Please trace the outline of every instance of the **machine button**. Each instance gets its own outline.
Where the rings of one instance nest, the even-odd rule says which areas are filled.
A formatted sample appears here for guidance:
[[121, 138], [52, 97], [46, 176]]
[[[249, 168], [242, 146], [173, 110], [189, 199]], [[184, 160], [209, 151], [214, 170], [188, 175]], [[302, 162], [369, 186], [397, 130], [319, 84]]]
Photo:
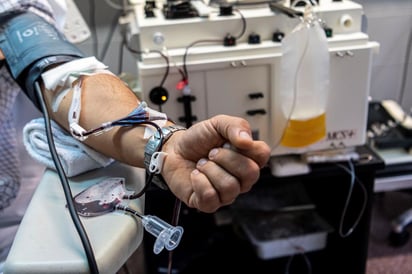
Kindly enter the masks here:
[[235, 46], [236, 44], [236, 39], [235, 37], [228, 34], [224, 39], [224, 46]]
[[153, 35], [153, 42], [158, 45], [162, 45], [163, 44], [165, 39], [163, 34], [160, 32], [155, 32]]
[[249, 110], [245, 113], [247, 113], [247, 115], [252, 116], [259, 115], [263, 115], [267, 113], [265, 109], [257, 109], [253, 110]]
[[260, 41], [261, 43], [260, 35], [255, 33], [251, 33], [248, 38], [248, 43], [251, 44], [260, 44]]
[[274, 42], [281, 42], [283, 39], [285, 35], [283, 32], [277, 31], [273, 33], [272, 40]]
[[264, 98], [264, 94], [261, 92], [255, 92], [257, 93], [252, 93], [248, 94], [248, 97], [251, 99], [255, 99]]
[[219, 15], [222, 16], [229, 16], [233, 15], [233, 6], [231, 5], [221, 5], [219, 8]]

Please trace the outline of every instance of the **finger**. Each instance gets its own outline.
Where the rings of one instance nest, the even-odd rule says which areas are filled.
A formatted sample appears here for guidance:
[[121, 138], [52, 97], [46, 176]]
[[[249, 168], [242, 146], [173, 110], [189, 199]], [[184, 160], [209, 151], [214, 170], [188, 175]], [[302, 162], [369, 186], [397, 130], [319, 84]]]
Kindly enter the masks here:
[[223, 168], [212, 161], [208, 161], [204, 159], [204, 160], [198, 162], [197, 168], [205, 175], [217, 193], [219, 200], [222, 205], [228, 205], [240, 194], [241, 190], [241, 185], [237, 178], [228, 172]]
[[267, 144], [262, 141], [255, 141], [252, 147], [248, 149], [243, 149], [237, 148], [231, 144], [227, 142], [223, 144], [222, 148], [229, 149], [237, 152], [240, 153], [245, 156], [252, 159], [261, 167], [265, 166], [269, 160], [269, 156], [270, 152], [268, 148]]
[[236, 151], [249, 158], [255, 161], [258, 165], [261, 168], [265, 166], [268, 163], [270, 155], [270, 148], [265, 142], [261, 141], [255, 141], [251, 147], [246, 149], [243, 149], [237, 148]]
[[204, 212], [214, 212], [221, 206], [219, 197], [216, 191], [209, 181], [206, 175], [201, 172], [196, 168], [191, 174], [191, 179], [193, 192], [189, 199], [189, 206], [196, 208]]
[[224, 170], [227, 177], [230, 173], [230, 178], [235, 178], [239, 185], [241, 194], [242, 193], [249, 191], [254, 183], [256, 182], [259, 177], [260, 173], [260, 168], [258, 164], [253, 160], [238, 152], [232, 149], [220, 148], [215, 148], [210, 151], [209, 155], [209, 159], [212, 161], [223, 170]]
[[225, 115], [218, 115], [211, 118], [210, 121], [215, 129], [219, 132], [223, 138], [227, 140], [236, 147], [241, 148], [248, 148], [252, 145], [253, 141], [251, 134], [250, 126], [248, 122], [244, 119], [239, 117], [233, 117]]
[[270, 156], [270, 148], [265, 142], [257, 140], [253, 140], [251, 133], [250, 126], [248, 122], [244, 119], [239, 117], [232, 117], [224, 115], [219, 115], [211, 118], [210, 120], [212, 124], [223, 138], [227, 140], [231, 145], [231, 147], [242, 152], [245, 156], [249, 157], [255, 161], [261, 167], [267, 164]]

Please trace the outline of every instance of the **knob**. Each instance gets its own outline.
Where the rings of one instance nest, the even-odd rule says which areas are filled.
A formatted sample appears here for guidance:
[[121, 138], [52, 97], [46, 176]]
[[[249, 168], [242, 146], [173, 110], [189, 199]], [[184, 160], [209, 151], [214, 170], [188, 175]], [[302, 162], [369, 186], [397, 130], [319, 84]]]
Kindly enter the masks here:
[[164, 42], [165, 38], [163, 34], [164, 33], [159, 32], [155, 32], [153, 35], [153, 42], [158, 45], [162, 45]]
[[353, 23], [353, 19], [349, 14], [345, 14], [341, 16], [340, 20], [340, 24], [342, 28], [346, 28], [347, 29], [352, 27]]

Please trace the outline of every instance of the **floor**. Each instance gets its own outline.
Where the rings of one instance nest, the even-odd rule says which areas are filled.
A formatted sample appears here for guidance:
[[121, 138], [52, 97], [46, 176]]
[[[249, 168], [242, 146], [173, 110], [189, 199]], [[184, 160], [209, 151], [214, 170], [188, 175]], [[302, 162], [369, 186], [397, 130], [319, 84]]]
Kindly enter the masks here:
[[[412, 193], [398, 192], [387, 192], [383, 194], [376, 194], [373, 208], [369, 248], [369, 258], [367, 264], [367, 270], [365, 274], [407, 274], [412, 273], [412, 235], [410, 241], [402, 247], [392, 247], [388, 241], [388, 236], [391, 230], [390, 224], [393, 219], [405, 210], [412, 208]], [[128, 262], [117, 274], [145, 274], [145, 270], [143, 250], [139, 248]], [[412, 226], [408, 230], [412, 233]]]
[[[391, 230], [391, 221], [397, 216], [405, 210], [412, 208], [412, 193], [400, 192], [386, 192], [381, 194], [376, 194], [373, 211], [369, 244], [369, 258], [367, 264], [367, 270], [366, 274], [403, 274], [412, 273], [412, 237], [404, 246], [398, 247], [392, 247], [388, 241], [388, 236]], [[412, 234], [412, 228], [408, 226], [408, 231]]]

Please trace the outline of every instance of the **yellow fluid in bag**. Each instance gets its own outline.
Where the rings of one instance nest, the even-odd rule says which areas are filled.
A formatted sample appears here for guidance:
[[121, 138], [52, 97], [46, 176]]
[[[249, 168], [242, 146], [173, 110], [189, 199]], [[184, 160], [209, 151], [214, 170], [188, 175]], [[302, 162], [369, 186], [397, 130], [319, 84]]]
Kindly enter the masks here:
[[281, 145], [289, 147], [303, 147], [314, 143], [320, 140], [325, 137], [326, 133], [326, 114], [324, 113], [318, 116], [304, 120], [299, 120], [293, 119], [289, 120], [281, 141]]

